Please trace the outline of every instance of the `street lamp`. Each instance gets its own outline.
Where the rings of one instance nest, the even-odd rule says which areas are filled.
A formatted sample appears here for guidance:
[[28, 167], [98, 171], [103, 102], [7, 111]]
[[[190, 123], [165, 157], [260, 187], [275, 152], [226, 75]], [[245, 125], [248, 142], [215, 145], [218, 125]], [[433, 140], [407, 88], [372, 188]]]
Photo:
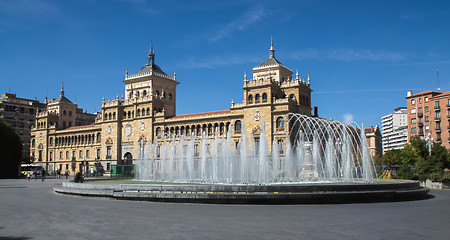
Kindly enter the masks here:
[[425, 141], [426, 141], [429, 152], [429, 155], [431, 155], [431, 146], [434, 141], [434, 138], [432, 138], [430, 133], [429, 132], [426, 138], [425, 137]]

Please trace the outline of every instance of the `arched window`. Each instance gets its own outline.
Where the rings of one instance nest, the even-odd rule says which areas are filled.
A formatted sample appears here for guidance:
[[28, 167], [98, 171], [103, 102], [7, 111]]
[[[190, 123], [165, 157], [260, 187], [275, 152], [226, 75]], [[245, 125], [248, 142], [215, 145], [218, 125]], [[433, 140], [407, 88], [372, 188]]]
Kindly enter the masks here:
[[147, 96], [147, 91], [145, 90], [144, 89], [143, 94], [144, 97]]
[[254, 96], [250, 95], [248, 97], [248, 103], [252, 103], [253, 101], [253, 97]]
[[69, 111], [69, 116], [72, 116], [72, 111]]
[[137, 109], [137, 117], [139, 117], [141, 112], [141, 110], [139, 109]]
[[97, 133], [97, 142], [100, 142], [101, 140], [101, 134], [99, 133]]
[[262, 97], [262, 101], [265, 102], [267, 102], [267, 93], [263, 93]]
[[161, 129], [162, 128], [158, 127], [156, 129], [156, 134], [157, 138], [159, 136], [161, 136]]
[[66, 115], [66, 110], [64, 110], [63, 113], [63, 115]]
[[136, 93], [136, 97], [139, 98], [140, 96], [140, 92], [138, 90]]
[[31, 145], [33, 149], [35, 146], [35, 139], [32, 139]]
[[208, 127], [208, 135], [211, 135], [213, 132], [212, 124], [209, 124]]
[[260, 100], [260, 94], [256, 94], [255, 97], [255, 101], [257, 104]]
[[129, 97], [131, 100], [133, 98], [133, 94], [134, 93], [130, 92]]
[[160, 94], [158, 90], [157, 89], [155, 94], [157, 98], [158, 97], [159, 97]]
[[131, 118], [131, 111], [128, 111], [128, 118]]
[[172, 95], [173, 94], [169, 93], [168, 98], [170, 100], [172, 100]]
[[113, 119], [116, 119], [116, 113], [114, 111], [113, 115]]
[[235, 123], [234, 129], [235, 127], [235, 132], [241, 132], [241, 121], [239, 120], [238, 119]]
[[124, 118], [128, 117], [127, 116], [127, 112], [125, 111], [122, 113], [124, 114]]
[[150, 115], [150, 108], [147, 108], [146, 112], [148, 112], [145, 114]]
[[276, 121], [276, 126], [277, 130], [284, 130], [284, 118], [282, 117], [278, 117]]
[[111, 120], [112, 118], [112, 114], [110, 112], [108, 115], [108, 119]]
[[142, 112], [142, 116], [145, 116], [145, 109], [143, 107], [141, 111]]

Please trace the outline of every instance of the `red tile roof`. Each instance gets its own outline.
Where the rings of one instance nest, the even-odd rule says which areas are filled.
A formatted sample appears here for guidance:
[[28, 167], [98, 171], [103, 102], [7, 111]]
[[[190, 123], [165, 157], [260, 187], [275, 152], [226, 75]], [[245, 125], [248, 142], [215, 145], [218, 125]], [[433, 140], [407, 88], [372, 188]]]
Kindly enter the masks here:
[[434, 96], [433, 98], [442, 97], [448, 95], [450, 95], [450, 91]]
[[80, 126], [78, 126], [70, 127], [62, 130], [70, 130], [77, 129], [86, 128], [93, 127], [96, 125], [84, 125]]
[[424, 95], [436, 93], [437, 94], [441, 94], [441, 92], [429, 90], [427, 91], [421, 92], [408, 97], [407, 98], [416, 96], [420, 95]]
[[223, 110], [221, 111], [205, 112], [201, 113], [185, 114], [181, 115], [177, 115], [173, 117], [169, 118], [172, 119], [182, 118], [191, 117], [195, 117], [207, 115], [214, 115], [230, 113], [232, 111], [230, 110]]

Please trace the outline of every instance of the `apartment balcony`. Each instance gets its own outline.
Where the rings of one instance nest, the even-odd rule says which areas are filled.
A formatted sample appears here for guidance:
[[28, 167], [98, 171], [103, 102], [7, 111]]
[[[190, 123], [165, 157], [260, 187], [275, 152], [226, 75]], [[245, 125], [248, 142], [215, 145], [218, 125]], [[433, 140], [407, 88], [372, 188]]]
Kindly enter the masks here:
[[440, 117], [436, 117], [435, 116], [434, 121], [439, 122], [437, 121], [441, 121], [441, 118]]
[[442, 143], [442, 138], [436, 138], [436, 142], [438, 143]]
[[424, 136], [424, 134], [423, 130], [419, 130], [418, 133], [419, 136]]
[[440, 106], [435, 106], [434, 109], [436, 111], [440, 111]]
[[423, 117], [423, 113], [419, 112], [418, 115], [418, 117]]
[[443, 130], [440, 128], [435, 128], [435, 132], [441, 132]]
[[423, 127], [423, 123], [419, 122], [418, 125], [419, 127]]

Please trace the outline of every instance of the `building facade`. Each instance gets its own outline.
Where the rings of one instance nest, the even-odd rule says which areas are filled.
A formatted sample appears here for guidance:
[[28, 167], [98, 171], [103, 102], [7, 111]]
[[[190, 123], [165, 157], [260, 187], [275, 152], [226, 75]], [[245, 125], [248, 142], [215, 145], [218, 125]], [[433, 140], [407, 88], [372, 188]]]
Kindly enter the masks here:
[[386, 115], [382, 117], [382, 138], [383, 154], [389, 150], [398, 149], [403, 149], [405, 145], [408, 141], [408, 132], [407, 107], [400, 107], [395, 109], [393, 113]]
[[6, 123], [10, 124], [15, 131], [20, 137], [20, 139], [23, 145], [23, 152], [22, 157], [30, 156], [30, 146], [31, 130], [36, 113], [38, 113], [45, 110], [45, 104], [38, 101], [24, 98], [18, 98], [16, 94], [6, 93], [2, 93], [0, 100], [0, 119], [4, 120]]
[[422, 139], [428, 137], [434, 141], [440, 143], [448, 149], [450, 149], [450, 92], [443, 93], [435, 91], [427, 91], [415, 94], [409, 91], [406, 98], [407, 102], [408, 130], [408, 136], [419, 135]]
[[[124, 81], [124, 96], [108, 100], [103, 99], [101, 113], [91, 122], [94, 116], [79, 114], [75, 106], [70, 104], [62, 92], [60, 98], [47, 104], [47, 110], [36, 118], [35, 127], [32, 131], [32, 154], [36, 154], [49, 171], [60, 169], [78, 170], [94, 162], [101, 163], [108, 173], [111, 165], [126, 165], [133, 164], [141, 145], [158, 144], [164, 142], [164, 136], [200, 136], [204, 133], [208, 139], [217, 136], [223, 137], [231, 130], [233, 141], [238, 142], [242, 134], [253, 137], [258, 143], [264, 123], [267, 141], [278, 143], [284, 145], [288, 131], [287, 113], [299, 113], [311, 116], [311, 96], [310, 79], [300, 78], [298, 70], [294, 76], [293, 71], [280, 63], [275, 57], [275, 51], [271, 43], [268, 59], [252, 69], [252, 76], [248, 78], [245, 73], [242, 89], [244, 97], [242, 103], [231, 103], [230, 109], [212, 112], [176, 115], [177, 87], [179, 83], [176, 78], [176, 74], [169, 76], [155, 63], [155, 54], [152, 46], [148, 55], [148, 61], [137, 73], [129, 75], [127, 70]], [[75, 113], [71, 116], [63, 115], [64, 111]], [[85, 118], [83, 124], [79, 118]]]
[[371, 126], [370, 128], [365, 128], [365, 132], [366, 138], [367, 141], [370, 154], [374, 160], [378, 159], [382, 154], [382, 138], [380, 130], [378, 125], [374, 126], [376, 127]]

